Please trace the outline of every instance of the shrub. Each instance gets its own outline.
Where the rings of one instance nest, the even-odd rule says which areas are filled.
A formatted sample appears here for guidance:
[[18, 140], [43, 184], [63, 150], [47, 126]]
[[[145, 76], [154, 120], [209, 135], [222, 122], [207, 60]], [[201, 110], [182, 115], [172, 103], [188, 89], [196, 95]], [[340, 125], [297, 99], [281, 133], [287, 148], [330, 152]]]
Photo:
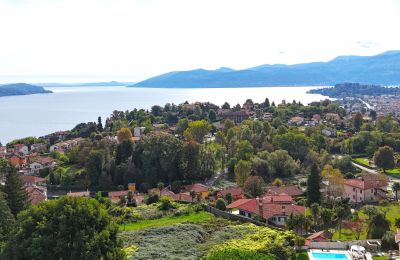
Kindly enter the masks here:
[[216, 201], [216, 207], [217, 209], [225, 211], [226, 209], [226, 204], [224, 199], [220, 198]]
[[175, 203], [172, 198], [163, 196], [164, 197], [161, 197], [159, 201], [161, 203], [158, 205], [158, 209], [166, 211], [166, 210], [175, 209], [176, 207]]
[[387, 250], [392, 250], [397, 248], [397, 245], [395, 241], [395, 233], [392, 231], [386, 231], [382, 238], [382, 250], [389, 251]]
[[217, 250], [210, 251], [212, 252], [203, 259], [210, 260], [223, 260], [227, 259], [234, 260], [240, 260], [244, 259], [255, 260], [268, 260], [273, 259], [273, 258], [264, 254], [249, 250], [245, 250], [237, 248], [226, 248]]
[[151, 204], [156, 203], [159, 201], [159, 195], [154, 193], [151, 194], [150, 193], [147, 199], [146, 198], [146, 203], [147, 205]]

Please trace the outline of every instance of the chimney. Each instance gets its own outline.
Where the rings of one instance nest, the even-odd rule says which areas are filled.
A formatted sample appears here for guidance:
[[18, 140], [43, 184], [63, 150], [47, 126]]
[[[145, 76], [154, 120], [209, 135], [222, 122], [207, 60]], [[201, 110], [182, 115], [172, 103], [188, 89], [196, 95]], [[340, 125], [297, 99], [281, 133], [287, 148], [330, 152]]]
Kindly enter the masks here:
[[263, 217], [263, 198], [261, 197], [257, 197], [256, 200], [258, 203], [259, 211], [259, 215], [262, 219]]

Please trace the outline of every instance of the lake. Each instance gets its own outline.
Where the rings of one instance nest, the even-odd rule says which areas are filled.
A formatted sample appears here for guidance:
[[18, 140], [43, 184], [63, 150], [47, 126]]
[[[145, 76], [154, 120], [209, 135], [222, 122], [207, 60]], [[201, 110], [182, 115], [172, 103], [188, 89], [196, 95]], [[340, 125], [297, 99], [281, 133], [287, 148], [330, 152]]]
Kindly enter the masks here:
[[55, 93], [51, 94], [39, 94], [22, 96], [0, 97], [0, 141], [4, 144], [15, 139], [30, 136], [40, 136], [60, 130], [69, 130], [79, 123], [83, 122], [96, 121], [98, 116], [103, 117], [103, 123], [113, 110], [131, 110], [135, 108], [149, 109], [153, 105], [163, 105], [168, 102], [178, 104], [186, 101], [193, 102], [198, 101], [202, 102], [208, 101], [221, 106], [226, 100], [232, 106], [238, 103], [242, 104], [249, 98], [258, 103], [263, 102], [266, 97], [278, 104], [284, 99], [289, 102], [296, 100], [306, 104], [326, 98], [317, 94], [306, 94], [307, 91], [316, 87], [276, 87], [254, 88], [228, 88], [186, 89], [140, 88], [112, 87], [45, 87]]

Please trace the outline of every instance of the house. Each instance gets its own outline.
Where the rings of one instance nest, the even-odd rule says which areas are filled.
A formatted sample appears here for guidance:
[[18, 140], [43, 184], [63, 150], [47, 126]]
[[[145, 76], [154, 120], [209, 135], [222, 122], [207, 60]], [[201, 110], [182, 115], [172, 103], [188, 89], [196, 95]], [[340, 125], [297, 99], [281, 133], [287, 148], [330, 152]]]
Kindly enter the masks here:
[[333, 123], [334, 124], [339, 124], [341, 120], [340, 121], [340, 116], [336, 113], [328, 113], [326, 114], [325, 115], [325, 119], [329, 122]]
[[239, 187], [234, 187], [232, 188], [227, 188], [222, 190], [217, 193], [217, 197], [220, 198], [225, 198], [227, 194], [231, 194], [233, 199], [233, 201], [240, 199], [245, 199], [243, 189]]
[[71, 191], [67, 193], [67, 196], [74, 197], [90, 197], [90, 193], [87, 189], [87, 191], [71, 192]]
[[294, 205], [292, 197], [286, 194], [281, 194], [277, 195], [268, 195], [261, 198], [251, 199], [240, 199], [228, 205], [227, 208], [231, 210], [233, 214], [237, 214], [242, 215], [248, 217], [258, 216], [263, 218], [267, 222], [274, 225], [280, 226], [284, 226], [288, 217], [292, 214], [298, 215], [299, 214], [305, 214], [306, 209], [304, 206]]
[[298, 196], [303, 195], [303, 191], [299, 189], [297, 185], [290, 185], [286, 186], [277, 186], [267, 187], [265, 195], [275, 194], [274, 195], [282, 194], [286, 194], [290, 196], [294, 197]]
[[184, 186], [183, 191], [183, 192], [187, 192], [189, 193], [193, 191], [200, 194], [202, 198], [206, 198], [209, 194], [209, 188], [206, 186], [202, 184], [198, 183], [190, 185], [188, 185]]
[[263, 120], [268, 121], [272, 121], [273, 119], [273, 114], [271, 113], [264, 113], [262, 117]]
[[7, 154], [7, 147], [5, 146], [0, 146], [0, 155], [4, 155]]
[[322, 121], [321, 116], [319, 114], [315, 114], [313, 115], [311, 120], [315, 122], [316, 124], [320, 124]]
[[20, 155], [13, 155], [8, 159], [11, 165], [15, 167], [22, 167], [26, 165], [27, 164], [27, 160], [26, 156]]
[[47, 149], [47, 144], [43, 143], [34, 143], [36, 144], [32, 144], [31, 147], [31, 151], [33, 152], [37, 152], [42, 153], [46, 151]]
[[43, 178], [35, 176], [24, 175], [20, 177], [25, 186], [29, 187], [30, 186], [46, 186], [46, 184], [47, 180]]
[[31, 175], [32, 174], [37, 174], [41, 171], [40, 170], [47, 168], [53, 168], [56, 164], [54, 159], [50, 157], [40, 157], [36, 159], [31, 163], [29, 165]]
[[26, 187], [26, 191], [28, 195], [29, 201], [30, 203], [34, 205], [38, 204], [43, 201], [47, 200], [47, 196], [46, 191], [38, 187], [34, 187], [30, 186], [31, 187]]
[[134, 130], [134, 137], [140, 137], [144, 132], [145, 131], [145, 127], [135, 127]]
[[332, 128], [325, 128], [320, 132], [324, 135], [328, 137], [331, 137], [336, 136], [336, 130]]
[[219, 114], [224, 120], [229, 119], [235, 122], [236, 123], [240, 123], [245, 120], [249, 118], [251, 114], [250, 113], [250, 112], [246, 110], [236, 111], [231, 111], [228, 109], [220, 109], [218, 112]]
[[300, 116], [295, 116], [291, 118], [288, 123], [290, 124], [299, 126], [303, 124], [304, 120], [304, 117]]
[[29, 147], [24, 144], [16, 144], [10, 149], [12, 150], [14, 154], [22, 154], [27, 155], [29, 152]]
[[195, 202], [197, 201], [197, 197], [192, 197], [189, 192], [180, 192], [182, 193], [175, 194], [174, 198], [176, 201], [185, 202]]
[[119, 202], [122, 197], [127, 197], [129, 192], [130, 192], [129, 190], [126, 190], [122, 191], [118, 191], [108, 192], [108, 196], [112, 202], [117, 203]]
[[305, 245], [308, 246], [309, 246], [311, 242], [329, 242], [331, 239], [333, 235], [332, 233], [326, 230], [323, 230], [312, 234], [306, 238]]
[[62, 153], [68, 152], [69, 151], [74, 147], [80, 144], [83, 140], [83, 138], [77, 138], [69, 140], [63, 142], [57, 143], [51, 146], [50, 147], [50, 152], [54, 152], [56, 151]]
[[370, 174], [354, 179], [348, 179], [344, 180], [344, 196], [350, 199], [350, 202], [355, 203], [364, 203], [377, 202], [387, 197], [387, 193], [388, 181], [380, 176], [372, 174]]
[[58, 141], [60, 141], [65, 140], [67, 136], [69, 133], [69, 131], [60, 131], [49, 134], [41, 138], [48, 140], [47, 141], [47, 143], [52, 144]]

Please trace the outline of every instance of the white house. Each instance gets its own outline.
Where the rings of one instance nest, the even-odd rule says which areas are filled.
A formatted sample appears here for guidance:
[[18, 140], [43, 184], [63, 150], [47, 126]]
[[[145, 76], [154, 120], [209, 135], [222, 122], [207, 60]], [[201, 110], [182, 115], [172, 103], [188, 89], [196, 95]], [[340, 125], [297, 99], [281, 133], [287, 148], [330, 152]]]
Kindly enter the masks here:
[[143, 133], [145, 131], [145, 127], [135, 127], [134, 130], [134, 137], [140, 137]]
[[24, 144], [15, 144], [13, 147], [14, 154], [15, 153], [21, 153], [25, 155], [27, 155], [29, 153], [29, 149], [28, 146], [27, 146]]

